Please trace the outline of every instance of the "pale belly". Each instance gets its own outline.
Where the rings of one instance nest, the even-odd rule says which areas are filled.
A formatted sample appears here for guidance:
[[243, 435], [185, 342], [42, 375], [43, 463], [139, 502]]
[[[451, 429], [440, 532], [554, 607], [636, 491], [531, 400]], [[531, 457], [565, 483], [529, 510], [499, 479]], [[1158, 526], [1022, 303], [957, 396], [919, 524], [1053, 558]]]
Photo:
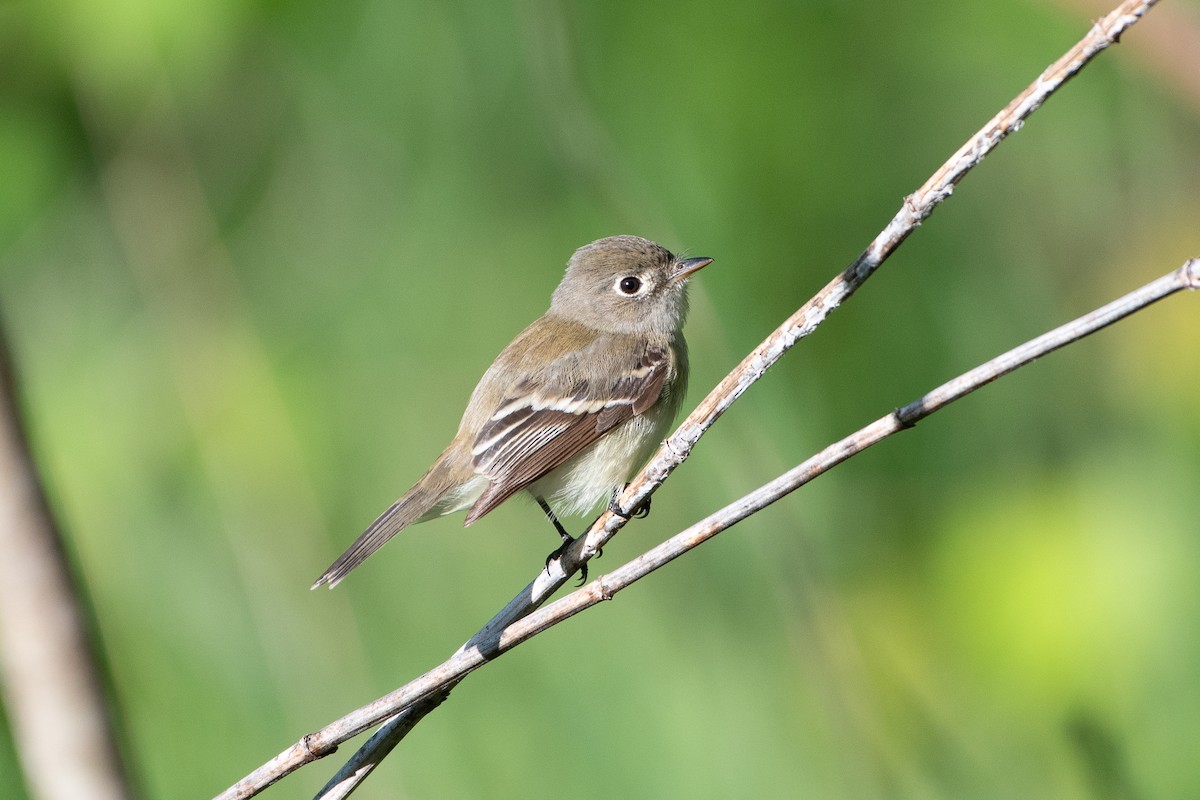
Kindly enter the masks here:
[[642, 415], [633, 418], [606, 434], [590, 448], [572, 458], [528, 487], [530, 494], [544, 498], [558, 515], [583, 515], [611, 497], [613, 490], [624, 485], [635, 471], [641, 467], [658, 446], [666, 433], [673, 415], [662, 408], [652, 408]]

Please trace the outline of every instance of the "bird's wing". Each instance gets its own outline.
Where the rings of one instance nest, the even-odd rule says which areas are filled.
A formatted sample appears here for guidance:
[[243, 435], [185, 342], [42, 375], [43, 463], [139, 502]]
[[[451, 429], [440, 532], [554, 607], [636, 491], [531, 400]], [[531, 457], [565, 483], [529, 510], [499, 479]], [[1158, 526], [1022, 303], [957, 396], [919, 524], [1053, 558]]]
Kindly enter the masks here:
[[473, 467], [489, 478], [489, 486], [470, 509], [465, 521], [468, 525], [493, 509], [510, 496], [534, 482], [582, 451], [606, 433], [632, 417], [643, 413], [656, 403], [671, 367], [669, 350], [649, 344], [622, 372], [620, 377], [607, 380], [576, 378], [570, 382], [545, 383], [533, 378], [522, 379], [482, 427], [472, 446]]

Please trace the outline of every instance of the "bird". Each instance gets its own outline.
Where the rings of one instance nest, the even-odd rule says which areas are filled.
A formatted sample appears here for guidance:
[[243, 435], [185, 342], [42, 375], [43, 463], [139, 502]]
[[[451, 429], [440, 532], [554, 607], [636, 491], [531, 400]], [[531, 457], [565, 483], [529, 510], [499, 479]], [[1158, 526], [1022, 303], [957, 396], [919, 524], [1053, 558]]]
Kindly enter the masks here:
[[638, 236], [620, 235], [600, 239], [575, 250], [551, 299], [549, 309], [515, 338], [494, 360], [472, 393], [454, 438], [423, 476], [364, 531], [311, 585], [332, 587], [398, 533], [413, 524], [466, 509], [465, 525], [470, 525], [522, 490], [533, 496], [563, 539], [563, 546], [546, 560], [555, 557], [572, 541], [552, 508], [565, 515], [583, 515], [607, 498], [614, 511], [616, 495], [662, 440], [679, 408], [687, 385], [688, 353], [682, 329], [687, 313], [687, 280], [714, 260], [707, 257], [679, 258], [657, 243]]

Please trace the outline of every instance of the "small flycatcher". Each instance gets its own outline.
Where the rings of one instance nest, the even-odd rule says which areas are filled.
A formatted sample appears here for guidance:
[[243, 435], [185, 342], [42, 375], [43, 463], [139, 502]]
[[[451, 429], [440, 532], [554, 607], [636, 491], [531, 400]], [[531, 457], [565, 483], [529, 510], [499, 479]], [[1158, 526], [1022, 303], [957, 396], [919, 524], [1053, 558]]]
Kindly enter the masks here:
[[573, 254], [548, 310], [501, 352], [475, 388], [454, 439], [417, 483], [387, 510], [313, 583], [332, 587], [401, 530], [413, 524], [467, 508], [467, 526], [524, 488], [535, 498], [563, 536], [569, 539], [551, 510], [551, 503], [563, 514], [583, 514], [614, 494], [648, 457], [667, 432], [687, 388], [688, 360], [682, 329], [687, 310], [687, 278], [712, 262], [711, 258], [678, 259], [657, 243], [635, 236], [613, 236], [582, 247]]

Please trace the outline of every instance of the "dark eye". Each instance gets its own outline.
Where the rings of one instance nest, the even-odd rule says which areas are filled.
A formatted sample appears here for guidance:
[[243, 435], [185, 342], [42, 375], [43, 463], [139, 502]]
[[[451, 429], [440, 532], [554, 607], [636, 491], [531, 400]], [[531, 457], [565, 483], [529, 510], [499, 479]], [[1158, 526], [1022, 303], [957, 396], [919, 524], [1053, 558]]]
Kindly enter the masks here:
[[618, 289], [623, 293], [627, 295], [634, 295], [642, 288], [642, 281], [635, 276], [628, 276], [621, 279], [618, 284]]

